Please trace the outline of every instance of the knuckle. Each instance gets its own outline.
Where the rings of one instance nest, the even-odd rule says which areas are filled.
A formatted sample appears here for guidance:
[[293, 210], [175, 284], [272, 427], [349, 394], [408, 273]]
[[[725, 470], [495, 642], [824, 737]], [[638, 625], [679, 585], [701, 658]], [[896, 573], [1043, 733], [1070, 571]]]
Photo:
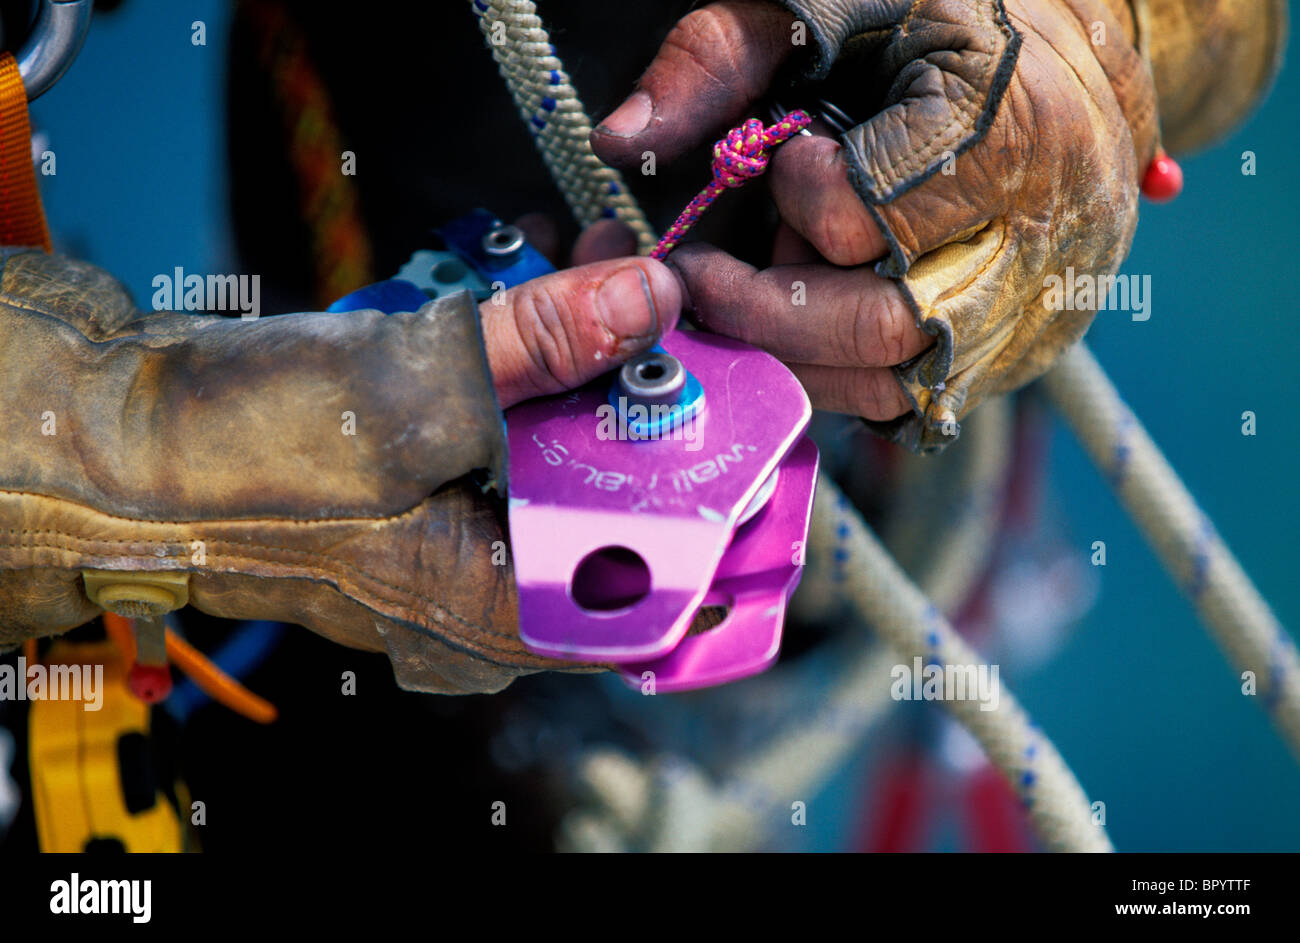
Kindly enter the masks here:
[[854, 266], [870, 260], [869, 243], [863, 223], [853, 215], [851, 211], [823, 210], [817, 213], [811, 227], [811, 242], [828, 262], [841, 266]]
[[684, 278], [698, 320], [716, 332], [734, 336], [737, 327], [734, 323], [732, 302], [734, 298], [746, 296], [745, 286], [741, 284], [726, 270], [720, 267], [700, 269], [693, 277]]
[[895, 381], [888, 371], [878, 369], [850, 370], [851, 376], [848, 382], [847, 401], [852, 404], [857, 415], [873, 421], [888, 421], [901, 415], [898, 392]]
[[578, 383], [580, 378], [569, 327], [563, 314], [566, 307], [543, 279], [519, 287], [516, 292], [512, 309], [515, 327], [532, 369], [532, 381], [540, 388], [553, 383], [568, 388]]
[[855, 362], [865, 365], [895, 365], [907, 360], [910, 355], [909, 345], [912, 333], [911, 313], [893, 291], [865, 291], [858, 294], [852, 315], [848, 352]]
[[747, 85], [745, 71], [739, 68], [735, 52], [744, 46], [744, 37], [739, 35], [734, 22], [710, 6], [689, 13], [676, 24], [664, 41], [664, 48], [669, 52], [685, 58], [694, 68], [708, 77], [722, 89], [744, 91]]
[[908, 359], [910, 355], [909, 344], [913, 326], [911, 313], [894, 292], [888, 291], [877, 296], [875, 307], [878, 337], [883, 363], [887, 365], [896, 365]]

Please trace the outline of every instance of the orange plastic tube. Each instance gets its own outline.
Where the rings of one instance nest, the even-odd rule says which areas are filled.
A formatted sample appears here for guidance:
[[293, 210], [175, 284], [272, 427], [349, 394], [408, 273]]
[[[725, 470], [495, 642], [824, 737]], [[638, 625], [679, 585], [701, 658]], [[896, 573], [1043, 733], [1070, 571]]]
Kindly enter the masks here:
[[274, 705], [250, 691], [215, 665], [180, 636], [168, 629], [165, 635], [166, 651], [169, 659], [179, 668], [203, 691], [216, 701], [247, 718], [261, 724], [270, 724], [278, 717], [278, 711]]

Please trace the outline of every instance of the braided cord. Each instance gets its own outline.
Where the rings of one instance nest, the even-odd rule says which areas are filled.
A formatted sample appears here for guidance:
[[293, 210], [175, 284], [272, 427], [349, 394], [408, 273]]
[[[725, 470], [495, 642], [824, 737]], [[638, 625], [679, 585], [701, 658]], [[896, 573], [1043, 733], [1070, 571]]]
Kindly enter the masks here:
[[344, 148], [330, 98], [309, 51], [304, 34], [281, 2], [240, 2], [239, 14], [246, 17], [255, 42], [259, 64], [270, 85], [287, 140], [290, 164], [298, 184], [299, 210], [310, 234], [315, 302], [321, 308], [372, 280], [372, 250], [353, 179], [340, 172], [340, 156]]
[[812, 120], [804, 111], [792, 111], [768, 129], [757, 119], [749, 119], [714, 145], [714, 179], [694, 198], [657, 244], [649, 223], [618, 171], [603, 164], [590, 148], [591, 122], [553, 47], [532, 0], [470, 0], [501, 74], [552, 176], [579, 223], [583, 228], [603, 218], [617, 218], [634, 231], [640, 250], [663, 260], [724, 189], [737, 187], [766, 170], [771, 149], [805, 128]]

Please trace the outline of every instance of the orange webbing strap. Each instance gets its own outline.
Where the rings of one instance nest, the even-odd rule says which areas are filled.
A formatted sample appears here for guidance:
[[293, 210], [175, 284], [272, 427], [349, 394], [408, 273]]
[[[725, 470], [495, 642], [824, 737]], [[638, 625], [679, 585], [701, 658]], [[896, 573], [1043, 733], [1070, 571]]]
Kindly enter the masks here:
[[31, 156], [31, 142], [27, 96], [16, 61], [10, 52], [0, 53], [0, 246], [39, 246], [50, 253], [51, 244]]

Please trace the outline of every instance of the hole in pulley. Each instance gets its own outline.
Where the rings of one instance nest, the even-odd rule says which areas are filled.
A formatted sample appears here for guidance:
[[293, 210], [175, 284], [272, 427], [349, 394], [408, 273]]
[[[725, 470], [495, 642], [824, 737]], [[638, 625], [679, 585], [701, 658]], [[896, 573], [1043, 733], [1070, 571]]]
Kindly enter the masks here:
[[641, 556], [628, 548], [612, 545], [597, 549], [583, 558], [574, 571], [571, 584], [571, 596], [576, 604], [587, 611], [608, 612], [630, 607], [644, 599], [650, 593], [651, 579], [649, 567]]

